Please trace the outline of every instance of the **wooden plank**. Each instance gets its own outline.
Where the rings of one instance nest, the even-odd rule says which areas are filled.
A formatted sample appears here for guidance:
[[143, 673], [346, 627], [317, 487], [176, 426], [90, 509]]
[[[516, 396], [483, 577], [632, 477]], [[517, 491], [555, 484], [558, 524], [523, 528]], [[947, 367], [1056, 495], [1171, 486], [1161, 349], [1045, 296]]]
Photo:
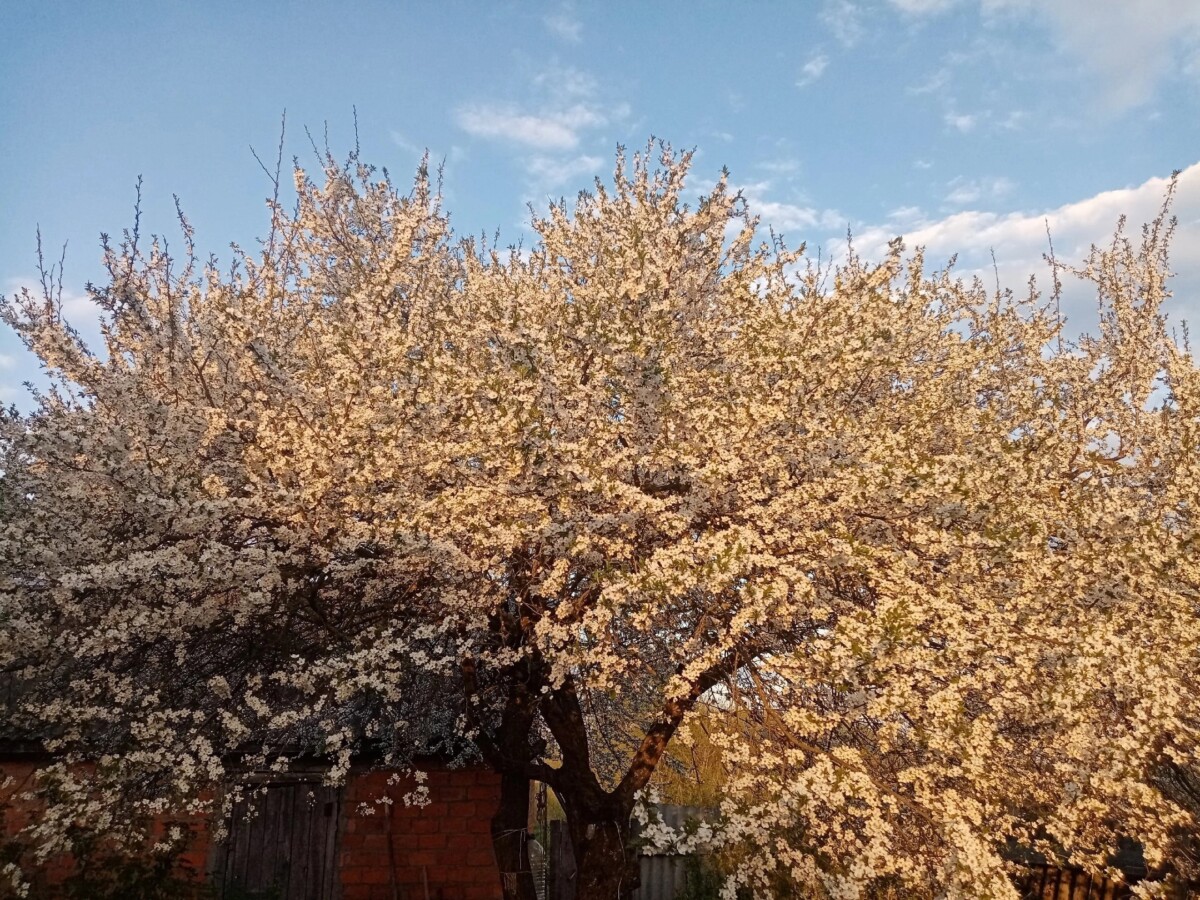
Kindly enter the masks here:
[[243, 796], [234, 807], [231, 823], [231, 828], [236, 829], [237, 839], [232, 845], [232, 852], [227, 869], [226, 882], [230, 885], [237, 884], [244, 880], [250, 856], [250, 824], [247, 818], [248, 800]]
[[269, 875], [264, 872], [264, 865], [267, 861], [264, 854], [265, 834], [265, 824], [267, 797], [263, 793], [262, 785], [255, 787], [253, 798], [249, 806], [248, 835], [248, 856], [245, 861], [243, 885], [249, 890], [261, 890], [270, 886]]
[[[260, 781], [253, 787], [264, 791], [252, 801], [239, 803], [235, 808], [229, 825], [230, 837], [220, 864], [222, 897], [237, 891], [277, 891], [280, 900], [335, 900], [340, 894], [339, 859], [341, 804], [341, 789], [327, 787], [311, 780], [287, 779], [281, 782]], [[308, 797], [310, 791], [314, 795], [312, 803]]]
[[302, 851], [304, 855], [306, 866], [305, 893], [301, 895], [301, 900], [313, 900], [316, 885], [321, 873], [320, 859], [314, 851], [314, 847], [319, 838], [319, 829], [315, 813], [321, 800], [321, 791], [318, 785], [310, 785], [314, 797], [305, 808]]
[[307, 796], [310, 786], [304, 783], [294, 784], [290, 796], [290, 805], [289, 826], [287, 832], [287, 854], [289, 861], [289, 867], [287, 887], [287, 897], [303, 897], [304, 880], [306, 876], [306, 861], [297, 837], [300, 830], [299, 825], [303, 820], [307, 810]]
[[282, 893], [286, 898], [290, 864], [290, 856], [287, 852], [289, 834], [291, 826], [288, 815], [290, 799], [295, 789], [294, 784], [272, 789], [267, 793], [272, 797], [270, 824], [270, 831], [266, 848], [273, 862], [273, 870], [272, 885], [278, 885]]
[[[329, 798], [326, 816], [326, 840], [324, 856], [326, 875], [325, 892], [323, 896], [329, 900], [336, 900], [340, 895], [339, 858], [341, 812], [341, 791], [333, 788], [325, 788]], [[384, 806], [384, 814], [390, 814], [390, 807]]]

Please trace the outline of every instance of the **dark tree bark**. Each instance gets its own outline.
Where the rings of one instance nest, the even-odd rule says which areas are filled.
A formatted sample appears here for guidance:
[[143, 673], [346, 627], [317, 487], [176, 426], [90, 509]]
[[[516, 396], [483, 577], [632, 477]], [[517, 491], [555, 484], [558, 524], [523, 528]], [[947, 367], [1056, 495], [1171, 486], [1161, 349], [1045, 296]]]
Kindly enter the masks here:
[[[543, 660], [533, 653], [506, 672], [507, 698], [499, 727], [493, 736], [482, 735], [476, 739], [482, 753], [502, 778], [502, 801], [492, 821], [492, 834], [505, 900], [537, 900], [528, 858], [527, 833], [531, 777], [548, 782], [564, 806], [576, 869], [576, 900], [626, 900], [639, 885], [639, 857], [632, 847], [630, 822], [636, 793], [647, 784], [684, 717], [704, 692], [738, 667], [734, 653], [698, 677], [684, 694], [667, 700], [647, 729], [618, 785], [606, 791], [593, 770], [586, 719], [572, 678], [551, 690]], [[553, 735], [561, 754], [561, 767], [547, 767], [535, 747], [534, 724], [539, 714]], [[475, 667], [467, 660], [462, 669], [468, 697], [475, 695]]]
[[501, 794], [499, 806], [491, 821], [491, 832], [494, 850], [501, 877], [504, 900], [537, 900], [534, 880], [528, 854], [528, 839], [527, 830], [529, 814], [530, 779], [523, 774], [501, 774]]
[[576, 900], [626, 900], [640, 884], [638, 855], [630, 845], [630, 821], [631, 809], [610, 795], [611, 799], [607, 809], [579, 808], [578, 804], [572, 804], [573, 810], [568, 812], [568, 828], [575, 856], [576, 868]]
[[574, 684], [569, 680], [542, 700], [540, 711], [562, 752], [562, 767], [556, 770], [554, 788], [565, 809], [576, 868], [576, 900], [625, 900], [639, 885], [638, 855], [630, 848], [630, 824], [634, 791], [605, 791], [593, 771], [586, 725]]
[[[528, 662], [515, 666], [509, 674], [507, 698], [499, 726], [494, 735], [482, 732], [475, 741], [485, 759], [501, 777], [500, 802], [491, 820], [491, 833], [494, 851], [499, 870], [504, 900], [538, 900], [528, 854], [528, 832], [531, 780], [530, 772], [538, 770], [531, 740], [536, 711], [530, 692], [531, 676]], [[462, 674], [468, 698], [477, 693], [476, 673], [473, 661], [467, 659], [462, 665]], [[468, 699], [468, 716], [472, 702]]]

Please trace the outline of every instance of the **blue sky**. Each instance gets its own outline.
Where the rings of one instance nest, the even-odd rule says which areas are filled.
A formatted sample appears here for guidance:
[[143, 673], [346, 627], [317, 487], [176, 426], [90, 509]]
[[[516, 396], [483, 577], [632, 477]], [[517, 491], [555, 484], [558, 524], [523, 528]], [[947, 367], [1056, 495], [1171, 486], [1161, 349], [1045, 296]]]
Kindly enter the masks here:
[[[405, 180], [425, 148], [445, 163], [447, 207], [459, 232], [501, 231], [502, 242], [528, 241], [526, 205], [573, 194], [609, 172], [617, 143], [640, 148], [651, 134], [698, 151], [694, 182], [700, 187], [726, 165], [757, 211], [790, 240], [836, 255], [848, 226], [868, 256], [897, 234], [927, 245], [935, 261], [959, 251], [964, 271], [990, 270], [993, 250], [1005, 281], [1018, 288], [1041, 264], [1048, 218], [1060, 256], [1074, 257], [1108, 234], [1122, 211], [1136, 224], [1153, 215], [1170, 171], [1182, 168], [1173, 315], [1196, 319], [1200, 303], [1200, 5], [1192, 0], [831, 0], [799, 2], [369, 2], [365, 3], [4, 0], [0, 19], [0, 293], [33, 281], [36, 226], [54, 252], [67, 241], [67, 307], [88, 331], [82, 285], [101, 276], [98, 236], [130, 225], [136, 178], [143, 175], [143, 228], [175, 237], [172, 194], [178, 194], [204, 249], [221, 255], [231, 240], [248, 246], [264, 228], [268, 184], [248, 148], [273, 157], [283, 109], [290, 123], [285, 155], [312, 164], [303, 125], [341, 154], [354, 146], [352, 107], [357, 107], [362, 156]], [[19, 400], [37, 367], [9, 332], [0, 331], [0, 402]], [[1087, 319], [1082, 297], [1071, 306], [1078, 321]]]

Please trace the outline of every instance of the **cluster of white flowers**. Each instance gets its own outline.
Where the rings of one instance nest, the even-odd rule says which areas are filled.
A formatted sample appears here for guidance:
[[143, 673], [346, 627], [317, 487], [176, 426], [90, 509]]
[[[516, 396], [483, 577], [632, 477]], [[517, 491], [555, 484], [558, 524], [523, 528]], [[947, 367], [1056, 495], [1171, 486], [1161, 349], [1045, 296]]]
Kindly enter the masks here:
[[870, 886], [902, 885], [910, 896], [1011, 897], [1003, 851], [1008, 842], [1102, 871], [1119, 835], [1135, 837], [1159, 860], [1196, 826], [1194, 811], [1164, 786], [1164, 770], [1195, 770], [1200, 729], [1200, 371], [1165, 326], [1167, 224], [1095, 252], [1082, 271], [1103, 299], [1098, 334], [1068, 342], [1048, 302], [995, 294], [893, 249], [878, 266], [854, 258], [830, 278], [793, 251], [761, 244], [723, 180], [692, 209], [682, 203], [689, 158], [664, 151], [659, 169], [650, 155], [619, 159], [615, 181], [535, 222], [540, 241], [526, 253], [455, 241], [424, 171], [404, 197], [366, 166], [327, 166], [321, 185], [297, 170], [295, 213], [273, 205], [270, 239], [226, 274], [189, 258], [181, 266], [134, 236], [106, 253], [112, 282], [93, 293], [105, 316], [103, 355], [86, 348], [53, 299], [21, 292], [0, 310], [56, 380], [33, 414], [0, 417], [0, 669], [15, 671], [28, 692], [20, 723], [64, 755], [46, 813], [29, 833], [50, 853], [78, 815], [115, 830], [141, 813], [215, 800], [231, 764], [265, 767], [311, 751], [332, 759], [331, 780], [345, 778], [355, 751], [374, 741], [396, 765], [472, 743], [496, 768], [550, 780], [572, 816], [600, 823], [601, 793], [630, 810], [685, 717], [706, 702], [727, 772], [721, 816], [687, 845], [741, 848], [728, 889], [858, 898]]

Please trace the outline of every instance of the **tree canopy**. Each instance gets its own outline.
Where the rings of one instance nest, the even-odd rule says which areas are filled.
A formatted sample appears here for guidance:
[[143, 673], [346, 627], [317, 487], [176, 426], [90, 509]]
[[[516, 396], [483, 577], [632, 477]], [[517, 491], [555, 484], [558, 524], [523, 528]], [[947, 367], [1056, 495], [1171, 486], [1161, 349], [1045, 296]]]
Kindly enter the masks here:
[[[1200, 720], [1200, 572], [1196, 553], [1200, 472], [1200, 369], [1165, 325], [1170, 225], [1165, 213], [1136, 240], [1120, 231], [1076, 272], [1096, 286], [1101, 312], [1094, 335], [1071, 339], [1047, 297], [993, 291], [893, 246], [877, 264], [852, 256], [831, 272], [760, 233], [725, 179], [689, 205], [689, 155], [653, 148], [617, 163], [613, 180], [533, 221], [538, 240], [527, 251], [456, 238], [424, 168], [407, 194], [367, 165], [326, 160], [320, 180], [296, 169], [294, 210], [272, 202], [269, 236], [225, 271], [196, 260], [186, 220], [181, 259], [134, 233], [105, 250], [109, 282], [90, 291], [103, 316], [104, 351], [87, 348], [49, 293], [10, 296], [0, 310], [54, 379], [29, 415], [10, 410], [0, 422], [0, 663], [27, 687], [21, 722], [63, 755], [62, 785], [36, 832], [47, 848], [84, 803], [118, 829], [127, 810], [202, 803], [233, 763], [282, 766], [301, 753], [330, 756], [336, 779], [367, 744], [402, 766], [429, 752], [478, 755], [505, 777], [509, 822], [519, 822], [530, 777], [549, 782], [564, 803], [581, 873], [581, 900], [621, 893], [630, 813], [680, 728], [703, 707], [725, 767], [721, 814], [695, 841], [740, 848], [732, 882], [761, 895], [851, 897], [892, 885], [912, 896], [1013, 897], [1004, 850], [1015, 844], [1100, 870], [1121, 835], [1143, 841], [1152, 864], [1169, 857], [1197, 824], [1167, 782], [1172, 771], [1195, 771]], [[501, 870], [515, 873], [523, 860], [497, 837]]]

